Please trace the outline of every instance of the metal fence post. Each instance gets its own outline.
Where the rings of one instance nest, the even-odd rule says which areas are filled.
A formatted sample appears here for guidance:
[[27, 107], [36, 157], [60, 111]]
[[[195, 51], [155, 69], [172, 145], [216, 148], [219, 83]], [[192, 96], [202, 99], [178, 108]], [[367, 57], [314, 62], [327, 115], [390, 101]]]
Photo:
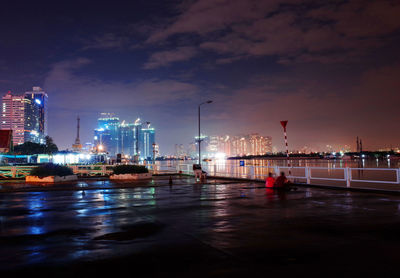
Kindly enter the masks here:
[[396, 173], [397, 171], [397, 183], [400, 184], [400, 168], [398, 169], [397, 169]]
[[103, 165], [101, 167], [101, 172], [102, 176], [105, 176], [106, 172], [106, 167], [107, 166]]
[[217, 174], [217, 166], [218, 165], [214, 164], [214, 176], [218, 175]]
[[250, 179], [255, 179], [254, 172], [254, 167], [252, 164], [250, 167], [250, 172], [249, 170], [250, 174]]
[[345, 171], [346, 187], [348, 187], [349, 189], [351, 182], [351, 168], [347, 167], [346, 167]]
[[310, 184], [311, 182], [311, 169], [309, 167], [305, 167], [306, 181], [307, 184]]

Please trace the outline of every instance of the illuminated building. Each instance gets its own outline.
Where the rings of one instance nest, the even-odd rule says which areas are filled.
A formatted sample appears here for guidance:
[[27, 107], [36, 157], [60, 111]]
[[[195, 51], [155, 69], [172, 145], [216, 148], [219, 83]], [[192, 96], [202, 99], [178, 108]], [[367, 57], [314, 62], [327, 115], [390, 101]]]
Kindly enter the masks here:
[[219, 148], [219, 146], [220, 136], [210, 136], [209, 138], [209, 142], [207, 147], [207, 151], [210, 153], [217, 153]]
[[28, 101], [23, 95], [14, 95], [9, 91], [2, 99], [1, 129], [12, 130], [12, 135], [13, 145], [23, 144], [25, 141], [24, 137], [25, 123], [25, 108]]
[[267, 153], [272, 153], [272, 137], [268, 136], [262, 136], [256, 133], [248, 135], [240, 136], [235, 136], [231, 137], [227, 136], [222, 140], [220, 140], [220, 144], [218, 149], [220, 153], [224, 153], [228, 156], [234, 156], [257, 155], [264, 155]]
[[45, 142], [45, 137], [47, 134], [47, 115], [48, 113], [47, 109], [48, 95], [39, 87], [33, 87], [33, 91], [28, 91], [24, 94], [25, 102], [25, 110], [24, 141], [27, 142], [27, 141], [44, 144]]
[[272, 152], [272, 138], [269, 136], [260, 136], [258, 133], [254, 134], [248, 135], [249, 145], [248, 153], [251, 155], [264, 155], [264, 154]]
[[96, 150], [107, 153], [111, 156], [115, 156], [120, 153], [126, 156], [137, 156], [143, 159], [151, 159], [153, 156], [153, 147], [152, 145], [155, 141], [155, 128], [150, 128], [150, 124], [148, 121], [145, 125], [141, 123], [140, 119], [138, 119], [133, 123], [127, 123], [123, 120], [121, 124], [118, 117], [111, 113], [102, 113], [100, 118], [98, 120], [98, 126], [94, 131], [94, 145]]
[[198, 155], [197, 148], [197, 143], [193, 142], [191, 143], [190, 143], [188, 148], [187, 153], [189, 156], [189, 157], [194, 158]]
[[142, 126], [141, 132], [139, 138], [139, 143], [140, 157], [144, 159], [152, 159], [153, 155], [153, 145], [155, 142], [155, 129], [150, 127], [150, 122], [147, 122], [144, 128]]
[[232, 155], [235, 156], [243, 156], [248, 154], [248, 140], [246, 140], [246, 137], [242, 136], [236, 136], [232, 137]]
[[95, 146], [101, 146], [102, 151], [107, 152], [110, 156], [114, 156], [120, 152], [119, 131], [119, 124], [120, 126], [119, 118], [112, 113], [101, 113], [101, 115], [98, 119], [98, 128], [94, 132], [94, 142]]
[[140, 148], [139, 147], [140, 143], [139, 142], [139, 138], [141, 138], [142, 126], [142, 124], [140, 118], [137, 118], [134, 123], [134, 155], [139, 156], [140, 152]]
[[132, 156], [135, 155], [135, 148], [136, 142], [135, 137], [136, 125], [131, 123], [125, 123], [125, 121], [124, 121], [120, 124], [119, 128], [120, 144], [121, 145], [120, 149], [120, 153], [126, 155]]
[[185, 151], [185, 148], [183, 144], [175, 144], [175, 155], [177, 158], [181, 158], [181, 159], [185, 157], [187, 155]]

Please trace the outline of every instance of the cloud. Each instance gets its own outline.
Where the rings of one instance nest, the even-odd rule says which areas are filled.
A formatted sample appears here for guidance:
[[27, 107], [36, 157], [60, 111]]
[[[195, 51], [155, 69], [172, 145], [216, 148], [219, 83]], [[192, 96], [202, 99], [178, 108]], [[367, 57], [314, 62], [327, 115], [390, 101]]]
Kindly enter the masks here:
[[90, 59], [82, 58], [65, 61], [55, 64], [45, 80], [44, 87], [54, 95], [57, 99], [56, 105], [65, 106], [72, 106], [76, 109], [87, 109], [87, 104], [89, 104], [97, 110], [112, 108], [128, 107], [133, 105], [138, 106], [154, 106], [173, 102], [188, 99], [197, 93], [197, 87], [191, 84], [169, 79], [149, 79], [140, 81], [124, 82], [115, 81], [111, 82], [107, 82], [100, 79], [93, 78], [76, 74], [75, 70], [79, 69], [90, 63]]
[[388, 0], [354, 1], [330, 1], [306, 6], [311, 1], [303, 0], [294, 1], [278, 0], [272, 1], [210, 0], [196, 1], [182, 9], [180, 14], [171, 24], [152, 33], [147, 39], [147, 43], [158, 43], [180, 35], [195, 34], [200, 38], [199, 48], [208, 51], [212, 51], [226, 56], [216, 62], [221, 64], [239, 60], [239, 57], [278, 56], [281, 63], [335, 63], [347, 61], [355, 61], [375, 49], [390, 42], [389, 36], [400, 29], [400, 22], [397, 16], [400, 12], [400, 2]]
[[163, 40], [175, 34], [190, 33], [195, 33], [203, 35], [226, 28], [235, 23], [247, 21], [256, 19], [277, 8], [280, 2], [294, 2], [292, 1], [267, 1], [251, 0], [247, 1], [237, 0], [204, 0], [202, 1], [196, 1], [191, 5], [185, 6], [181, 13], [172, 24], [153, 33], [147, 40], [148, 43], [152, 43]]
[[160, 67], [168, 66], [170, 64], [174, 62], [179, 62], [188, 60], [195, 56], [197, 52], [196, 48], [192, 47], [179, 47], [173, 50], [161, 51], [153, 53], [150, 57], [148, 61], [144, 64], [144, 68], [147, 69], [154, 69]]
[[125, 36], [118, 35], [114, 33], [105, 33], [105, 34], [98, 36], [96, 36], [90, 39], [85, 39], [84, 42], [84, 46], [82, 50], [97, 49], [103, 49], [101, 50], [110, 49], [121, 49], [129, 45], [130, 41], [131, 41], [129, 37]]

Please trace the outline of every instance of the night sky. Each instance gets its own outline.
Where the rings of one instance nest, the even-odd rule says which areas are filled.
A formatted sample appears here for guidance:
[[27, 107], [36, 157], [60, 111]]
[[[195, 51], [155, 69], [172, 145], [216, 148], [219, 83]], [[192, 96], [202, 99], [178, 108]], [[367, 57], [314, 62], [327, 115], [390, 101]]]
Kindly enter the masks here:
[[291, 149], [307, 146], [321, 149], [328, 144], [333, 146], [354, 145], [356, 136], [362, 137], [364, 149], [373, 149], [400, 145], [399, 115], [400, 111], [400, 1], [380, 0], [376, 1], [234, 0], [165, 1], [78, 1], [53, 1], [49, 3], [34, 1], [2, 3], [0, 14], [0, 91], [3, 95], [9, 90], [20, 94], [34, 86], [45, 88], [49, 96], [49, 133], [61, 149], [70, 148], [76, 136], [76, 118], [79, 113], [81, 120], [81, 141], [91, 143], [99, 112], [111, 112], [131, 123], [138, 117], [151, 122], [157, 131], [156, 139], [162, 154], [174, 153], [174, 144], [188, 144], [197, 132], [197, 104], [210, 99], [215, 103], [202, 106], [202, 132], [212, 135], [257, 133], [273, 136], [273, 146], [283, 150], [283, 135], [279, 120], [288, 120], [288, 141]]

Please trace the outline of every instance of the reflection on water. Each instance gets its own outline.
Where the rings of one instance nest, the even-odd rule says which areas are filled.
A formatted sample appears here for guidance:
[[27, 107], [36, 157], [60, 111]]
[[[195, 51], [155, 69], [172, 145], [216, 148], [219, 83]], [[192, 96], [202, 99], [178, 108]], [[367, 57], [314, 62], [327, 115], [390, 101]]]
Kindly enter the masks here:
[[[340, 168], [347, 167], [354, 168], [358, 167], [371, 168], [399, 168], [400, 166], [399, 159], [368, 159], [356, 160], [328, 159], [289, 159], [291, 167], [317, 167]], [[210, 168], [216, 165], [222, 170], [223, 169], [229, 170], [232, 166], [236, 167], [240, 166], [240, 161], [244, 161], [245, 166], [252, 166], [275, 167], [275, 166], [282, 167], [288, 166], [286, 158], [280, 159], [234, 159], [230, 160], [220, 159], [202, 162], [203, 166]], [[192, 164], [198, 162], [194, 160], [189, 160], [187, 161], [159, 161], [156, 163], [162, 167], [174, 167], [178, 164]]]
[[[211, 175], [235, 177], [239, 178], [264, 179], [271, 173], [277, 175], [281, 170], [288, 176], [290, 169], [291, 175], [297, 182], [305, 182], [306, 170], [304, 167], [312, 167], [310, 175], [314, 178], [325, 178], [336, 179], [344, 181], [347, 176], [343, 168], [357, 168], [351, 171], [352, 179], [357, 180], [363, 180], [396, 181], [396, 169], [400, 167], [398, 159], [375, 159], [345, 160], [337, 159], [333, 160], [323, 159], [290, 159], [291, 168], [287, 168], [288, 162], [286, 159], [254, 159], [244, 160], [244, 166], [240, 165], [240, 159], [235, 160], [218, 160], [203, 162], [203, 169]], [[179, 168], [185, 170], [192, 170], [190, 164], [196, 161], [186, 161], [176, 163], [187, 164]], [[375, 169], [395, 169], [386, 171], [366, 170], [370, 168]]]

